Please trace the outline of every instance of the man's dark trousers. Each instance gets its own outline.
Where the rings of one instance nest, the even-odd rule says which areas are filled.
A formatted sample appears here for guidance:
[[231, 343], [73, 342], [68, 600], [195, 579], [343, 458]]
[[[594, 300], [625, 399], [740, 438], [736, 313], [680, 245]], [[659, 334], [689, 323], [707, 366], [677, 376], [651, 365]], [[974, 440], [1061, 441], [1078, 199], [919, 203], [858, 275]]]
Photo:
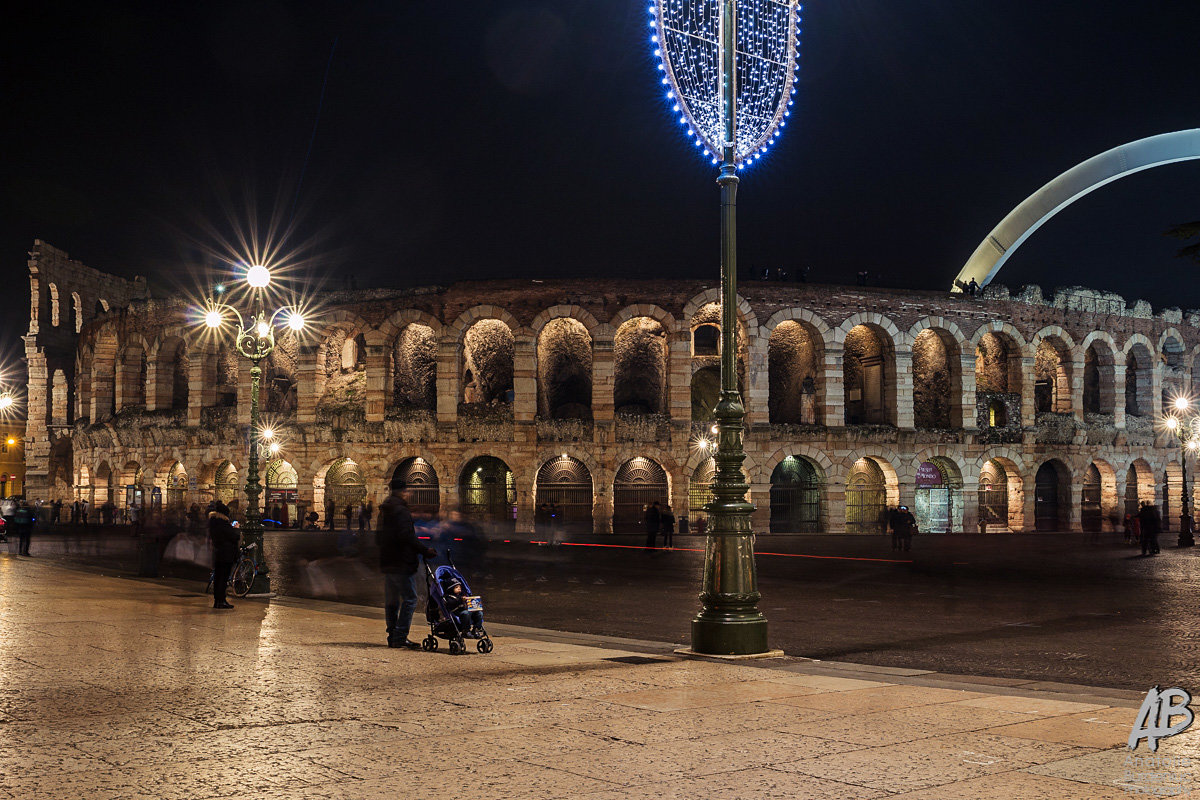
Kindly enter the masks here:
[[415, 573], [406, 574], [398, 573], [384, 573], [385, 604], [385, 620], [389, 642], [400, 644], [407, 639], [411, 625], [411, 621], [417, 604]]
[[215, 560], [214, 565], [213, 592], [215, 606], [227, 602], [227, 588], [234, 563], [220, 560]]

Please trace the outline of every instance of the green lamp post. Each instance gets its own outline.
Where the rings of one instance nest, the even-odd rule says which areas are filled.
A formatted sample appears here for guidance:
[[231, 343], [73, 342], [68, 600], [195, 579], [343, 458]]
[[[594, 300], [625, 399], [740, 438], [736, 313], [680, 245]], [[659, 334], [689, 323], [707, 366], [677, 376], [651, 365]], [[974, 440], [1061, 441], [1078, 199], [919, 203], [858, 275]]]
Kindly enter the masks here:
[[1193, 529], [1194, 522], [1191, 499], [1188, 487], [1186, 459], [1189, 454], [1195, 456], [1200, 449], [1200, 416], [1192, 407], [1191, 401], [1187, 397], [1180, 395], [1173, 403], [1175, 413], [1166, 416], [1164, 425], [1180, 444], [1180, 463], [1182, 474], [1180, 528], [1177, 543], [1179, 547], [1192, 547], [1195, 543]]

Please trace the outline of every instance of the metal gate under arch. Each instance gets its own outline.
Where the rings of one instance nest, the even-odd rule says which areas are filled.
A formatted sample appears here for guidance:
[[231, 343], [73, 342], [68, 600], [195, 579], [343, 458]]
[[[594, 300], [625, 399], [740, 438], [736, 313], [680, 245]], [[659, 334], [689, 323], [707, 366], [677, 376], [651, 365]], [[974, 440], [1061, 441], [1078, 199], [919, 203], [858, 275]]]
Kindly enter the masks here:
[[429, 516], [437, 516], [440, 508], [440, 488], [437, 474], [432, 465], [421, 457], [411, 457], [401, 462], [393, 472], [393, 478], [401, 478], [408, 484], [409, 502], [412, 513]]
[[997, 462], [989, 461], [984, 467], [980, 475], [978, 494], [978, 507], [979, 519], [983, 532], [990, 528], [1007, 529], [1009, 525], [1008, 490], [1008, 480], [1007, 471]]
[[355, 507], [364, 500], [367, 492], [365, 482], [358, 464], [345, 456], [331, 464], [326, 473], [325, 480], [325, 503], [334, 502], [335, 514], [341, 514], [347, 506]]
[[490, 456], [481, 456], [471, 460], [463, 469], [459, 486], [462, 510], [465, 517], [473, 521], [511, 527], [515, 525], [516, 509], [516, 493], [513, 473], [503, 460]]
[[1098, 468], [1095, 464], [1090, 464], [1085, 474], [1081, 492], [1081, 524], [1084, 531], [1097, 532], [1102, 529], [1101, 478]]
[[230, 461], [226, 460], [216, 468], [214, 482], [214, 495], [217, 500], [228, 505], [235, 503], [239, 496], [239, 483], [237, 470]]
[[556, 525], [566, 532], [579, 533], [593, 533], [593, 486], [590, 472], [582, 462], [566, 455], [546, 462], [539, 470], [536, 479], [536, 503], [539, 509], [546, 508], [542, 516], [552, 514]]
[[635, 533], [644, 531], [644, 507], [657, 500], [663, 507], [668, 501], [668, 487], [666, 472], [657, 462], [645, 457], [635, 457], [626, 462], [619, 469], [614, 480], [613, 497], [613, 533]]
[[886, 480], [882, 469], [872, 459], [862, 458], [856, 462], [847, 481], [846, 492], [846, 533], [857, 534], [875, 534], [884, 532], [886, 524]]
[[798, 533], [815, 532], [820, 529], [820, 480], [815, 466], [808, 459], [788, 455], [774, 469], [771, 476], [770, 503], [770, 532], [775, 533]]

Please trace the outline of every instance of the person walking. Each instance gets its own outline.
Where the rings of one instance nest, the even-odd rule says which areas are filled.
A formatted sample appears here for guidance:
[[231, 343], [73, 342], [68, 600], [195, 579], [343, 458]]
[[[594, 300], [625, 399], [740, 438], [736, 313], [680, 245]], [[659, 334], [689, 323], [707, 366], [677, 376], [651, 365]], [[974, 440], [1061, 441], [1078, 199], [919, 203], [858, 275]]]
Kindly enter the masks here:
[[29, 556], [30, 543], [32, 531], [35, 519], [34, 510], [27, 501], [22, 500], [15, 509], [13, 517], [13, 524], [19, 539], [18, 555]]
[[673, 539], [675, 531], [676, 519], [669, 505], [663, 508], [660, 517], [660, 525], [663, 536], [663, 544], [665, 549], [669, 550], [673, 550]]
[[373, 498], [367, 501], [365, 508], [365, 525], [367, 531], [371, 531], [375, 513], [375, 508]]
[[214, 609], [231, 609], [235, 607], [226, 600], [226, 592], [231, 572], [239, 556], [240, 533], [232, 526], [230, 508], [218, 499], [210, 505], [208, 517], [209, 536], [213, 554], [213, 583]]
[[343, 514], [345, 521], [345, 530], [350, 532], [352, 519], [354, 515], [354, 509], [353, 505], [348, 503], [343, 510]]
[[1162, 520], [1158, 507], [1150, 502], [1144, 502], [1138, 514], [1141, 532], [1142, 555], [1157, 555], [1160, 551], [1158, 538], [1162, 527]]
[[905, 552], [910, 552], [913, 534], [916, 532], [917, 526], [915, 518], [908, 508], [902, 505], [897, 510], [893, 522], [894, 537], [898, 537], [899, 549]]
[[379, 547], [380, 568], [384, 578], [385, 620], [388, 648], [420, 649], [420, 645], [407, 639], [417, 602], [415, 574], [419, 565], [418, 556], [435, 557], [437, 552], [421, 543], [417, 538], [408, 501], [407, 483], [401, 478], [393, 478], [389, 484], [391, 494], [381, 505], [376, 539]]
[[645, 513], [646, 545], [647, 548], [655, 548], [657, 544], [657, 537], [660, 529], [661, 521], [661, 513], [657, 499], [647, 509]]
[[325, 501], [325, 519], [327, 530], [332, 531], [334, 530], [336, 506], [331, 498]]

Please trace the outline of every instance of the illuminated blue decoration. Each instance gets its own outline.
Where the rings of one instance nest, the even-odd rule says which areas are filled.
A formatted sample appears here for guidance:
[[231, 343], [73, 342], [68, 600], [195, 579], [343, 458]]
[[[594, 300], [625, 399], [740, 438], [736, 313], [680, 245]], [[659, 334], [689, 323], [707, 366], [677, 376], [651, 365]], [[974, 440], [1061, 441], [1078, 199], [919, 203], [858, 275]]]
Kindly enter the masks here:
[[[790, 117], [798, 67], [799, 37], [802, 6], [792, 0], [738, 0], [736, 18], [736, 110], [734, 151], [735, 165], [740, 169], [755, 162], [774, 144]], [[724, 145], [721, 92], [721, 0], [656, 0], [649, 7], [652, 46], [663, 85], [667, 87], [666, 98], [688, 136], [713, 164], [719, 164]]]

